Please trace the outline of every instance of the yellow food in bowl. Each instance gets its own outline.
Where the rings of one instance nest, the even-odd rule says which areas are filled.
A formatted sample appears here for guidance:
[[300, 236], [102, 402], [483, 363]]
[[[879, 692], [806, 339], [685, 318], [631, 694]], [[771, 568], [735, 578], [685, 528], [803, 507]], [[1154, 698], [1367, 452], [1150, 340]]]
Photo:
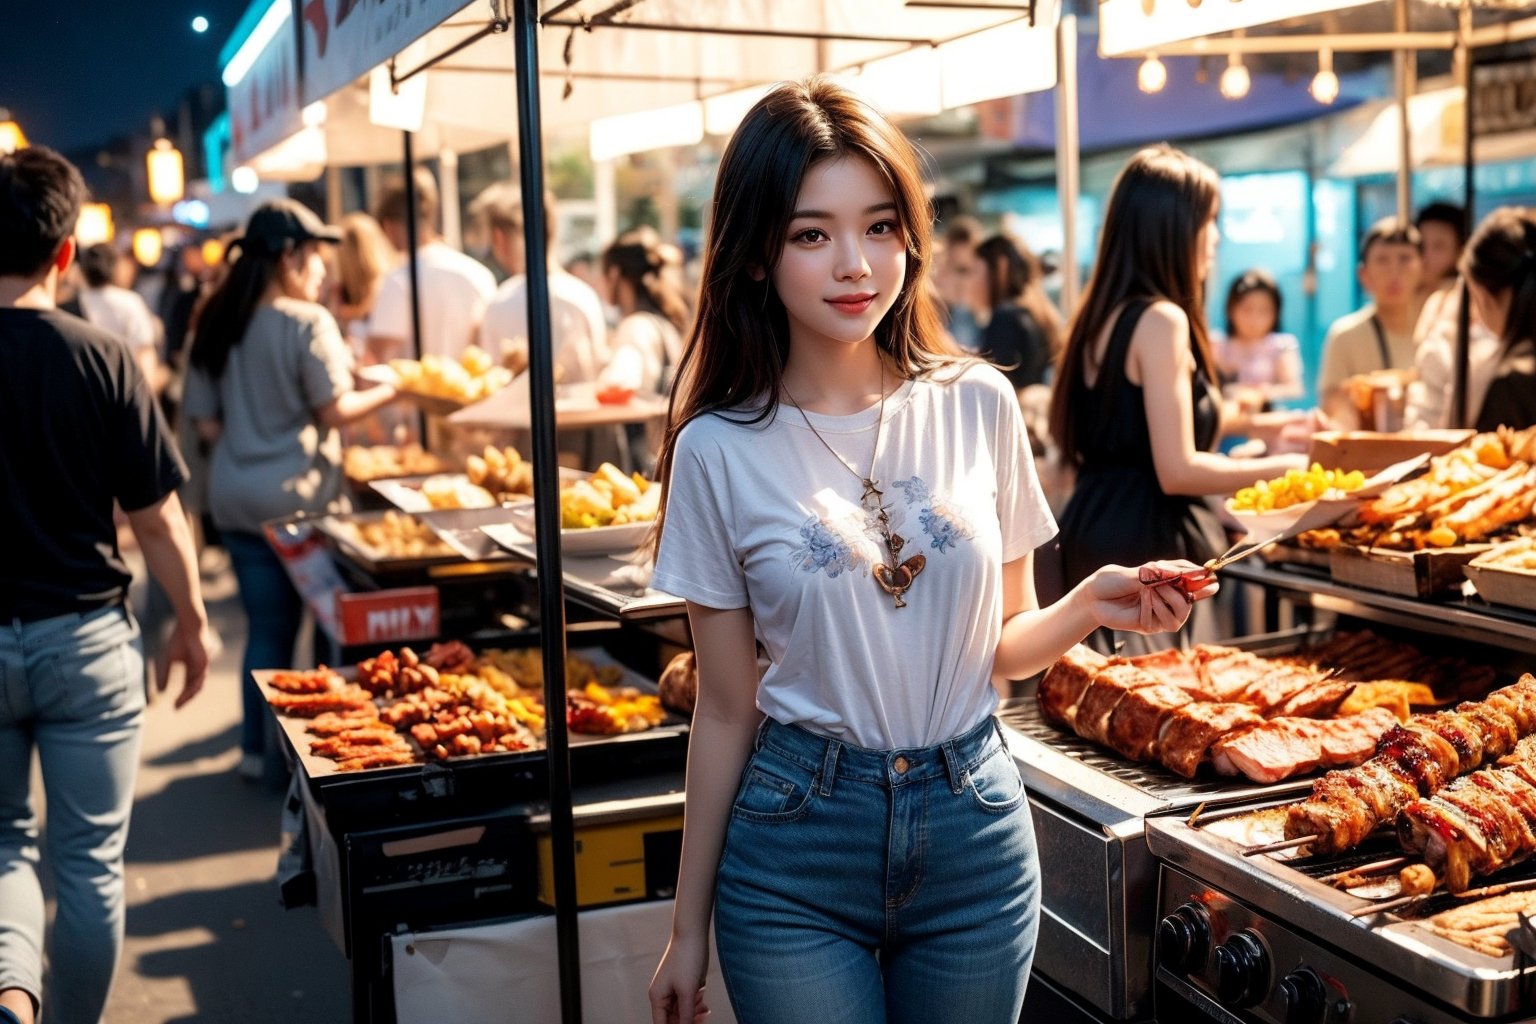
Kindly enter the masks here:
[[1267, 512], [1318, 499], [1326, 496], [1337, 497], [1358, 490], [1364, 485], [1365, 475], [1360, 471], [1324, 470], [1319, 463], [1314, 463], [1305, 471], [1290, 469], [1284, 476], [1239, 489], [1232, 500], [1230, 507], [1233, 512]]

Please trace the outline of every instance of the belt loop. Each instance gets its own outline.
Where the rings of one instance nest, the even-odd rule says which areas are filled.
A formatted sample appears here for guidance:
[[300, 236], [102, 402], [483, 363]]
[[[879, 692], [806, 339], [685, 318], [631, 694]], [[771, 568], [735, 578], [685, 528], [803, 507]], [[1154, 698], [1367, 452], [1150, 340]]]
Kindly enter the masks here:
[[820, 782], [818, 790], [821, 796], [825, 797], [831, 795], [837, 762], [842, 745], [839, 741], [828, 739], [820, 773]]
[[769, 716], [764, 716], [760, 722], [756, 730], [753, 745], [754, 752], [761, 750], [763, 745], [766, 733], [772, 720]]
[[953, 793], [957, 795], [963, 792], [965, 784], [966, 772], [963, 757], [956, 747], [955, 738], [944, 742], [941, 747], [946, 764], [950, 782]]

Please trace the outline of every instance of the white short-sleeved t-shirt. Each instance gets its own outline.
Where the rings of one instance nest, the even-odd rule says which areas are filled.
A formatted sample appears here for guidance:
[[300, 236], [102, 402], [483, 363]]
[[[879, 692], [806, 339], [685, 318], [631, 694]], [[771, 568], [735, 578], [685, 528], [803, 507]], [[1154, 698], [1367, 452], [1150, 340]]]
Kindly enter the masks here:
[[750, 607], [770, 665], [758, 689], [757, 707], [772, 718], [863, 747], [885, 749], [934, 745], [974, 727], [997, 707], [990, 674], [1002, 623], [1001, 567], [1053, 538], [1057, 529], [1038, 482], [1014, 389], [998, 370], [977, 365], [947, 379], [907, 382], [889, 396], [874, 477], [883, 491], [893, 531], [907, 540], [901, 556], [925, 555], [926, 564], [897, 609], [870, 572], [885, 550], [875, 523], [860, 505], [862, 487], [847, 465], [866, 469], [880, 413], [877, 406], [847, 417], [809, 414], [812, 424], [849, 465], [840, 464], [787, 403], [761, 424], [742, 423], [751, 412], [705, 415], [688, 424], [679, 437], [670, 478], [667, 518], [652, 585], [709, 608]]
[[[496, 287], [494, 276], [483, 264], [443, 243], [434, 241], [417, 249], [421, 326], [419, 354], [455, 359], [476, 339], [479, 325]], [[401, 265], [384, 276], [370, 320], [370, 330], [373, 335], [406, 340], [412, 336], [409, 265]]]

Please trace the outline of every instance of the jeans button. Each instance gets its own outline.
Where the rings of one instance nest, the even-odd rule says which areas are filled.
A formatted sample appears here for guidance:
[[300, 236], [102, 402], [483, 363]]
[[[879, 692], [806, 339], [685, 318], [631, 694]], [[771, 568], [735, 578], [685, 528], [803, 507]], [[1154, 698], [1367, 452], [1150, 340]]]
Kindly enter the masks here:
[[898, 755], [894, 760], [893, 765], [894, 770], [900, 774], [904, 774], [908, 771], [910, 764], [908, 760], [903, 756]]

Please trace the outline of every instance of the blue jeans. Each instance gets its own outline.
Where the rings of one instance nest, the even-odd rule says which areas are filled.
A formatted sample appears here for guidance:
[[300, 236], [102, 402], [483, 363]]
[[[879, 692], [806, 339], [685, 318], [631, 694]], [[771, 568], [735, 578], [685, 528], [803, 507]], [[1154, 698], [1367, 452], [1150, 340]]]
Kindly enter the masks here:
[[733, 1009], [740, 1024], [796, 1024], [816, 1020], [855, 1024], [1016, 1024], [1021, 1010], [1038, 928], [1039, 880], [1031, 819], [1020, 776], [992, 718], [941, 746], [880, 752], [845, 744], [769, 720], [761, 727], [735, 799], [717, 878], [715, 925], [721, 970]]
[[[41, 999], [45, 912], [37, 866], [45, 852], [56, 884], [57, 912], [50, 948], [51, 977], [46, 1010], [47, 1024], [95, 1024], [101, 1016], [122, 947], [124, 924], [123, 858], [139, 753], [145, 698], [144, 662], [138, 628], [124, 607], [114, 607], [87, 614], [72, 614], [28, 623], [12, 622], [0, 629], [0, 989], [20, 988]], [[38, 818], [29, 796], [32, 751], [37, 750], [48, 811], [40, 852]]]
[[304, 605], [280, 560], [262, 535], [227, 530], [222, 536], [237, 582], [240, 601], [247, 620], [247, 637], [242, 659], [242, 721], [241, 748], [244, 754], [265, 754], [272, 765], [280, 764], [280, 751], [276, 749], [275, 733], [266, 704], [252, 677], [253, 670], [293, 667], [296, 641], [303, 621]]

